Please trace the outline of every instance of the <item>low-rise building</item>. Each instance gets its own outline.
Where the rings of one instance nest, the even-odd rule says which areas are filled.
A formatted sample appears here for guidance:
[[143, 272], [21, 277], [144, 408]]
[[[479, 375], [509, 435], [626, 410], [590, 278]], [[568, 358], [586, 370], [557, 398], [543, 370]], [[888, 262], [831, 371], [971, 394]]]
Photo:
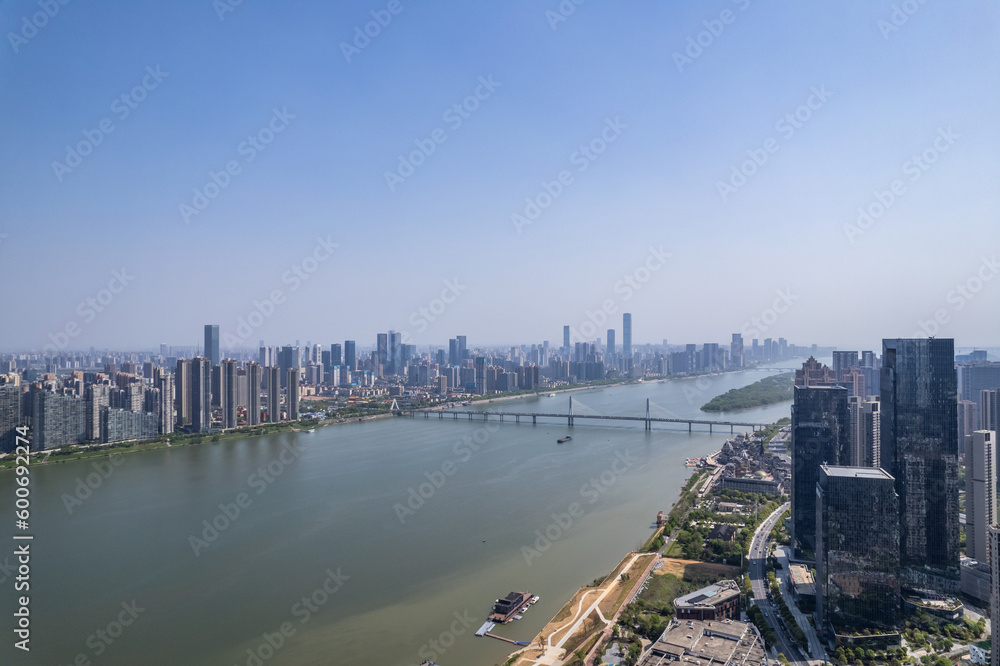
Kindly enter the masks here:
[[970, 661], [978, 666], [985, 666], [990, 663], [991, 647], [991, 639], [981, 641], [970, 644]]
[[677, 620], [694, 620], [707, 621], [739, 618], [740, 606], [739, 602], [740, 594], [739, 586], [734, 580], [724, 580], [675, 599], [674, 603]]
[[672, 620], [662, 635], [651, 646], [639, 662], [639, 666], [664, 666], [682, 661], [685, 666], [724, 666], [728, 664], [739, 664], [743, 666], [767, 666], [768, 661], [761, 638], [753, 626], [742, 622], [730, 620], [704, 622], [696, 620]]
[[814, 579], [812, 573], [808, 567], [796, 564], [790, 564], [788, 569], [794, 597], [803, 612], [810, 612], [815, 608], [816, 598], [816, 592]]

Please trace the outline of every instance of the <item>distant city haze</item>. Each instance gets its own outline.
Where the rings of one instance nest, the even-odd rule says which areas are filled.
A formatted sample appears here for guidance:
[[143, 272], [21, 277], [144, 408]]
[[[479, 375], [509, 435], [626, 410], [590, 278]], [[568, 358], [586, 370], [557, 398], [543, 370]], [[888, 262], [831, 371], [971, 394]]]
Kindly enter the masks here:
[[470, 345], [560, 343], [563, 326], [616, 329], [622, 345], [622, 313], [633, 314], [633, 344], [728, 342], [731, 334], [857, 349], [877, 348], [882, 337], [954, 337], [957, 347], [994, 344], [1000, 295], [1000, 227], [997, 223], [1000, 142], [996, 3], [921, 3], [900, 19], [889, 2], [791, 3], [582, 3], [566, 14], [557, 2], [401, 3], [390, 16], [384, 2], [315, 3], [294, 7], [270, 3], [68, 3], [36, 30], [23, 28], [40, 6], [20, 0], [4, 3], [3, 97], [4, 157], [0, 162], [0, 350], [140, 349], [201, 344], [204, 323], [218, 323], [221, 349], [246, 346], [354, 340], [365, 347], [390, 328], [420, 347], [466, 334]]

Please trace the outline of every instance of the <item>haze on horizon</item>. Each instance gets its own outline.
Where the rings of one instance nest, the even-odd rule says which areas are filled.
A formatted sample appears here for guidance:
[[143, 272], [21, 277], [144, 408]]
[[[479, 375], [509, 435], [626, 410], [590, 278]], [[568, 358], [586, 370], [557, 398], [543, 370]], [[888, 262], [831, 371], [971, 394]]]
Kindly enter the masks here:
[[[470, 344], [560, 342], [562, 327], [608, 318], [594, 337], [613, 326], [621, 339], [621, 312], [633, 313], [635, 343], [727, 342], [733, 331], [843, 348], [878, 348], [883, 337], [912, 336], [937, 317], [937, 335], [956, 338], [956, 347], [995, 346], [1000, 267], [998, 89], [1000, 7], [983, 3], [899, 2], [781, 3], [735, 0], [683, 4], [535, 2], [437, 5], [390, 0], [288, 6], [254, 2], [68, 3], [32, 31], [37, 2], [5, 0], [0, 5], [5, 34], [0, 56], [4, 158], [0, 162], [0, 350], [40, 349], [70, 324], [79, 332], [66, 348], [153, 348], [156, 344], [199, 345], [203, 323], [215, 323], [231, 335], [252, 312], [269, 311], [245, 338], [246, 345], [355, 340], [364, 347], [391, 327], [421, 346], [465, 334]], [[751, 323], [779, 302], [784, 310], [763, 330]], [[100, 312], [86, 304], [111, 293]]]

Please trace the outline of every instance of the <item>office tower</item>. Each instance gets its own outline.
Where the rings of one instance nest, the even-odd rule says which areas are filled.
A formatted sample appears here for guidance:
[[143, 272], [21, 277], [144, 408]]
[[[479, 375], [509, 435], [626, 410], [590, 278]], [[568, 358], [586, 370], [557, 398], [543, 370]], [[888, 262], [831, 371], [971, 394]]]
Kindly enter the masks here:
[[191, 384], [192, 378], [192, 361], [187, 359], [178, 359], [175, 370], [175, 398], [176, 424], [178, 428], [183, 428], [192, 424], [192, 407], [191, 398], [193, 391]]
[[878, 398], [870, 399], [864, 399], [858, 396], [848, 397], [851, 410], [851, 444], [850, 465], [864, 467], [881, 467], [881, 422], [880, 403]]
[[959, 400], [957, 404], [958, 436], [959, 451], [964, 451], [974, 431], [981, 429], [978, 405], [976, 402], [969, 400]]
[[632, 350], [632, 317], [631, 313], [623, 313], [623, 341], [622, 354], [624, 358], [631, 359], [633, 355]]
[[237, 368], [237, 362], [232, 359], [224, 359], [219, 366], [220, 386], [221, 428], [226, 429], [235, 428], [237, 424], [238, 389]]
[[173, 434], [175, 421], [174, 412], [176, 400], [175, 393], [175, 377], [167, 372], [162, 368], [157, 368], [154, 372], [153, 384], [160, 392], [158, 420], [158, 434]]
[[401, 337], [401, 333], [389, 331], [388, 338], [389, 350], [389, 370], [388, 374], [399, 375], [403, 374], [404, 363]]
[[20, 387], [12, 384], [0, 385], [0, 452], [8, 453], [16, 449], [17, 428], [22, 424], [22, 392]]
[[832, 369], [835, 377], [838, 381], [843, 379], [845, 372], [851, 367], [859, 367], [859, 355], [857, 351], [832, 351]]
[[151, 380], [153, 377], [153, 373], [155, 368], [155, 364], [151, 361], [144, 361], [142, 368], [142, 374], [143, 378]]
[[221, 360], [219, 345], [219, 325], [204, 325], [204, 356], [209, 359], [211, 366], [218, 365]]
[[958, 363], [956, 367], [957, 373], [958, 391], [963, 399], [976, 400], [982, 390], [1000, 388], [1000, 363], [982, 361], [984, 362]]
[[389, 355], [389, 334], [385, 333], [378, 333], [376, 345], [376, 358], [377, 362], [381, 367], [382, 374], [390, 374], [389, 370], [390, 366]]
[[[293, 368], [298, 369], [300, 365], [299, 347], [285, 346], [278, 351], [278, 365], [281, 370], [281, 378], [283, 382], [287, 380], [288, 374], [288, 370]], [[286, 387], [283, 383], [282, 388]]]
[[266, 367], [273, 364], [273, 356], [272, 349], [269, 347], [261, 345], [259, 348], [258, 358], [258, 362], [261, 366]]
[[86, 417], [85, 438], [90, 441], [97, 442], [101, 440], [101, 411], [108, 408], [110, 404], [109, 399], [109, 386], [104, 384], [92, 384], [86, 388]]
[[616, 352], [616, 333], [615, 329], [607, 329], [607, 346], [606, 353], [609, 361], [612, 361]]
[[1000, 432], [1000, 389], [987, 389], [980, 392], [980, 402], [978, 408], [980, 423], [979, 429], [988, 430], [992, 430]]
[[476, 394], [482, 395], [487, 392], [486, 366], [486, 359], [483, 357], [477, 357], [475, 360], [475, 390]]
[[344, 364], [350, 372], [357, 370], [356, 345], [354, 340], [346, 340], [344, 344]]
[[459, 358], [458, 341], [455, 337], [449, 340], [448, 361], [448, 365], [457, 366], [459, 363]]
[[458, 345], [459, 357], [459, 362], [464, 364], [464, 361], [468, 360], [469, 356], [467, 344], [467, 336], [461, 335], [456, 336]]
[[[990, 564], [991, 572], [1000, 572], [1000, 525], [990, 525], [988, 529]], [[1000, 618], [1000, 576], [993, 574], [990, 586], [990, 596], [991, 618]], [[991, 647], [990, 666], [1000, 666], [1000, 639], [992, 641]]]
[[221, 407], [222, 385], [221, 372], [221, 368], [218, 364], [211, 367], [211, 407]]
[[881, 468], [842, 467], [822, 465], [816, 488], [816, 582], [818, 627], [830, 626], [839, 633], [856, 628], [882, 627], [893, 628], [901, 621], [901, 582], [898, 577], [900, 550], [899, 508], [900, 500], [895, 489], [895, 480]]
[[733, 333], [730, 348], [731, 367], [740, 368], [745, 366], [742, 335], [738, 333]]
[[287, 414], [286, 419], [290, 421], [298, 420], [299, 414], [299, 406], [300, 394], [299, 383], [300, 373], [299, 368], [290, 368], [287, 372], [287, 385], [286, 398]]
[[435, 361], [440, 369], [446, 366], [446, 354], [444, 349], [437, 349]]
[[342, 345], [338, 344], [331, 344], [331, 366], [339, 366], [343, 364], [342, 353]]
[[849, 413], [846, 388], [838, 386], [819, 386], [803, 387], [795, 386], [791, 429], [792, 447], [792, 490], [791, 494], [792, 544], [796, 556], [803, 559], [812, 559], [815, 551], [816, 519], [816, 484], [819, 478], [821, 465], [845, 466], [850, 459]]
[[570, 325], [564, 325], [563, 330], [563, 349], [569, 350], [570, 346]]
[[209, 359], [202, 357], [196, 357], [190, 361], [190, 393], [191, 429], [195, 432], [205, 432], [211, 427], [211, 367]]
[[996, 460], [997, 448], [995, 431], [975, 430], [965, 447], [966, 475], [966, 553], [969, 557], [981, 562], [989, 561], [987, 527], [995, 523], [997, 475], [996, 470]]
[[267, 421], [273, 423], [281, 420], [281, 391], [280, 368], [277, 366], [268, 366], [266, 370], [268, 388], [266, 406], [267, 404]]
[[262, 366], [254, 362], [249, 362], [246, 366], [246, 379], [247, 387], [246, 410], [247, 417], [246, 422], [248, 426], [255, 426], [260, 424], [261, 420], [260, 396], [263, 374], [263, 370]]
[[955, 593], [958, 587], [959, 568], [957, 391], [954, 361], [954, 341], [950, 339], [884, 339], [881, 385], [882, 465], [895, 479], [900, 501], [901, 564], [905, 582], [910, 585], [930, 587], [946, 593]]
[[881, 359], [872, 351], [863, 351], [861, 354], [860, 367], [865, 377], [865, 388], [868, 396], [876, 396], [880, 395], [880, 387]]

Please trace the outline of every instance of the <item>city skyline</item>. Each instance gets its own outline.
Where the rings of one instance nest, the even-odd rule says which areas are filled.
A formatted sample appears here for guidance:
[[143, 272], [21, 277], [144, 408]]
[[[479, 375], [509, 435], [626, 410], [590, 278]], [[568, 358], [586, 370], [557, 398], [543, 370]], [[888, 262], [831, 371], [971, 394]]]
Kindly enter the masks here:
[[[216, 321], [224, 335], [256, 311], [266, 314], [249, 339], [340, 338], [346, 317], [356, 340], [393, 327], [421, 345], [459, 330], [487, 343], [554, 339], [560, 327], [629, 311], [636, 317], [635, 341], [713, 339], [766, 321], [766, 336], [862, 347], [865, 339], [935, 333], [974, 347], [993, 343], [986, 323], [998, 299], [996, 155], [1000, 140], [994, 121], [1000, 93], [981, 82], [1000, 68], [991, 36], [1000, 8], [925, 4], [896, 26], [890, 8], [856, 0], [839, 6], [771, 6], [740, 0], [711, 7], [642, 5], [642, 16], [599, 5], [578, 6], [572, 13], [523, 1], [460, 9], [404, 4], [384, 27], [364, 28], [387, 10], [379, 3], [315, 6], [299, 15], [271, 6], [160, 5], [65, 5], [45, 26], [21, 35], [37, 4], [8, 2], [2, 10], [13, 35], [1, 63], [11, 93], [0, 105], [10, 131], [9, 158], [1, 163], [0, 280], [20, 287], [0, 294], [0, 307], [18, 318], [0, 337], [4, 349], [42, 349], [51, 335], [75, 326], [74, 346], [132, 348], [183, 342], [202, 321]], [[494, 246], [512, 251], [516, 262], [468, 261], [479, 249]], [[806, 255], [833, 270], [791, 270]]]

